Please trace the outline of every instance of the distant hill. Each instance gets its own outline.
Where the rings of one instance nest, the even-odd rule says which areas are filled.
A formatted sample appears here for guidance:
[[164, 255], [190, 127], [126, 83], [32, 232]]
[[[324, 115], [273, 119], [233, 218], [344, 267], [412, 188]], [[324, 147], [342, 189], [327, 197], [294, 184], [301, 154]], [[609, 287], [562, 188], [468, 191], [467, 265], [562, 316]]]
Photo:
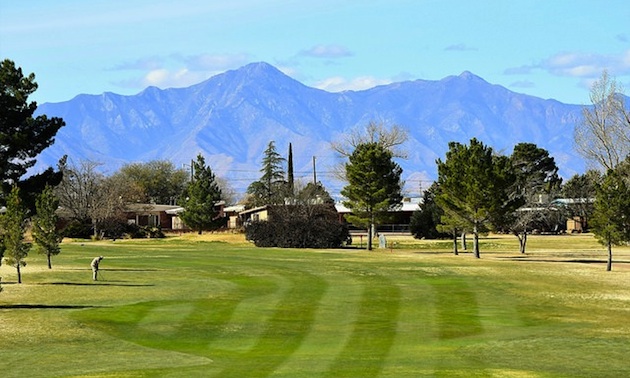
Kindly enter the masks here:
[[311, 181], [313, 160], [316, 156], [317, 176], [333, 194], [338, 193], [343, 185], [332, 178], [332, 167], [341, 161], [330, 148], [330, 142], [340, 140], [342, 134], [373, 121], [401, 125], [409, 131], [410, 139], [406, 146], [410, 158], [401, 162], [409, 191], [419, 193], [420, 184], [425, 188], [437, 177], [435, 159], [444, 157], [450, 141], [468, 142], [473, 136], [500, 152], [510, 154], [514, 145], [520, 142], [531, 142], [550, 151], [565, 178], [584, 171], [584, 164], [573, 149], [573, 125], [580, 115], [581, 107], [513, 92], [501, 86], [491, 84], [469, 72], [435, 81], [418, 80], [395, 83], [366, 90], [331, 93], [303, 85], [267, 63], [252, 63], [241, 68], [223, 73], [191, 87], [162, 90], [151, 86], [133, 97], [107, 93], [100, 95], [80, 95], [67, 102], [40, 104], [37, 113], [63, 117], [67, 125], [59, 131], [54, 145], [41, 154], [38, 166], [53, 166], [64, 153], [75, 161], [86, 159], [101, 162], [106, 172], [113, 172], [124, 163], [166, 158], [183, 167], [201, 151], [217, 175], [227, 178], [236, 190], [242, 192], [250, 182], [259, 178], [262, 153], [270, 140], [275, 140], [278, 152], [286, 156], [289, 142], [293, 144], [295, 175]]

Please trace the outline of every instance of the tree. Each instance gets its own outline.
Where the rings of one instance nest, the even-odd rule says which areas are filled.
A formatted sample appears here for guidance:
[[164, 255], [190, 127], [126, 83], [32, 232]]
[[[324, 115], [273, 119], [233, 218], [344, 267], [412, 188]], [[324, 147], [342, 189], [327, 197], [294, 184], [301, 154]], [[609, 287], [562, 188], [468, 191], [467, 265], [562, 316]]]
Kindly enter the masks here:
[[264, 152], [264, 156], [262, 160], [262, 167], [260, 171], [262, 174], [261, 178], [248, 186], [247, 193], [249, 194], [248, 207], [252, 207], [277, 204], [283, 204], [286, 193], [286, 183], [284, 179], [284, 171], [283, 166], [285, 159], [276, 151], [274, 141], [270, 141], [267, 148]]
[[57, 229], [57, 223], [58, 217], [56, 213], [59, 202], [55, 196], [52, 188], [48, 185], [37, 199], [36, 206], [37, 214], [34, 218], [32, 231], [33, 237], [39, 253], [47, 255], [48, 268], [52, 270], [51, 257], [60, 253], [60, 243], [62, 239], [62, 235]]
[[583, 108], [581, 121], [575, 126], [574, 139], [577, 151], [596, 168], [600, 168], [604, 171], [613, 169], [630, 154], [630, 111], [626, 108], [622, 88], [613, 77], [612, 79], [605, 70], [600, 78], [591, 86], [590, 96], [591, 106]]
[[510, 197], [509, 189], [516, 180], [507, 157], [493, 155], [493, 149], [473, 138], [468, 146], [455, 142], [451, 142], [444, 163], [441, 159], [437, 159], [438, 171], [438, 183], [441, 189], [440, 194], [436, 197], [436, 201], [451, 218], [456, 219], [458, 224], [462, 221], [473, 234], [473, 250], [475, 257], [479, 258], [479, 234], [487, 231], [492, 225], [491, 221], [499, 219], [516, 208], [519, 204], [517, 200]]
[[435, 202], [435, 198], [440, 189], [438, 185], [435, 181], [423, 194], [423, 200], [419, 206], [419, 210], [415, 211], [412, 216], [410, 222], [410, 230], [414, 237], [418, 239], [424, 238], [429, 239], [445, 238], [451, 235], [450, 231], [445, 233], [438, 231], [437, 227], [441, 222], [440, 220], [444, 212]]
[[343, 203], [352, 211], [352, 215], [345, 216], [348, 221], [358, 226], [367, 226], [368, 234], [368, 250], [372, 250], [372, 234], [374, 225], [382, 220], [399, 205], [402, 199], [402, 184], [401, 180], [402, 168], [394, 162], [392, 152], [375, 141], [358, 145], [354, 151], [349, 157], [345, 167], [348, 184], [342, 189], [341, 193], [346, 199]]
[[21, 277], [21, 267], [26, 266], [25, 259], [32, 244], [24, 242], [24, 233], [26, 229], [26, 213], [21, 201], [18, 188], [15, 185], [10, 193], [7, 201], [6, 212], [2, 217], [1, 225], [3, 230], [3, 239], [4, 251], [7, 255], [5, 258], [8, 263], [17, 269], [18, 284], [22, 282]]
[[181, 215], [183, 222], [192, 229], [197, 230], [201, 236], [203, 230], [212, 230], [217, 229], [222, 225], [216, 205], [221, 199], [222, 194], [211, 168], [205, 164], [205, 159], [200, 153], [192, 164], [194, 173], [192, 181], [186, 189], [184, 197], [181, 203], [185, 210]]
[[[35, 157], [54, 142], [54, 137], [59, 129], [66, 124], [61, 118], [48, 118], [44, 114], [33, 118], [33, 114], [37, 108], [36, 102], [28, 102], [28, 98], [38, 87], [33, 73], [25, 77], [21, 68], [17, 68], [12, 60], [5, 59], [0, 64], [0, 181], [4, 194], [8, 193], [14, 185], [18, 184], [20, 179], [36, 162]], [[30, 185], [26, 185], [25, 189], [41, 192], [44, 186], [33, 187], [33, 183], [38, 182], [38, 179], [31, 179]], [[51, 172], [47, 171], [39, 177], [45, 181], [59, 179], [54, 175], [50, 176]], [[29, 194], [22, 191], [22, 195]]]
[[391, 152], [393, 157], [398, 158], [407, 158], [407, 153], [400, 148], [408, 139], [408, 132], [396, 124], [388, 127], [385, 124], [372, 121], [363, 129], [355, 129], [345, 136], [341, 142], [333, 142], [331, 145], [333, 149], [343, 157], [350, 157], [359, 145], [363, 144], [376, 143]]
[[287, 190], [288, 194], [290, 197], [294, 196], [294, 192], [295, 188], [294, 178], [293, 159], [292, 144], [290, 143], [289, 145], [287, 173]]
[[617, 170], [609, 170], [602, 183], [597, 190], [597, 194], [594, 206], [594, 212], [592, 220], [592, 230], [599, 242], [607, 247], [608, 258], [606, 271], [612, 271], [612, 245], [621, 245], [630, 241], [630, 187], [625, 179], [621, 176]]
[[142, 196], [138, 187], [128, 185], [122, 181], [120, 176], [113, 176], [107, 177], [98, 171], [99, 163], [88, 161], [82, 161], [78, 164], [69, 166], [65, 165], [60, 168], [63, 173], [62, 183], [54, 190], [60, 205], [72, 220], [74, 224], [91, 227], [93, 237], [99, 238], [108, 233], [113, 237], [119, 236], [126, 221], [124, 214], [126, 203], [135, 202]]
[[598, 185], [600, 185], [603, 179], [602, 174], [596, 170], [589, 170], [583, 174], [577, 174], [570, 178], [563, 186], [560, 194], [569, 201], [565, 206], [564, 210], [567, 216], [571, 218], [578, 218], [585, 229], [588, 229], [588, 223], [593, 213], [594, 201], [596, 194]]
[[509, 219], [502, 219], [503, 225], [508, 229], [518, 238], [520, 246], [520, 252], [525, 254], [527, 239], [527, 235], [533, 228], [538, 226], [545, 221], [553, 210], [548, 206], [550, 195], [559, 191], [562, 181], [558, 174], [558, 168], [553, 157], [549, 155], [548, 151], [531, 143], [520, 143], [515, 146], [510, 159], [511, 166], [516, 176], [513, 197], [522, 199], [523, 206], [517, 211], [507, 215]]
[[138, 201], [159, 204], [174, 204], [183, 191], [189, 178], [188, 174], [185, 170], [175, 168], [172, 162], [164, 160], [154, 160], [146, 163], [133, 163], [124, 165], [119, 171], [112, 175], [113, 178], [119, 178], [119, 184], [130, 186], [133, 191], [142, 193], [142, 197]]

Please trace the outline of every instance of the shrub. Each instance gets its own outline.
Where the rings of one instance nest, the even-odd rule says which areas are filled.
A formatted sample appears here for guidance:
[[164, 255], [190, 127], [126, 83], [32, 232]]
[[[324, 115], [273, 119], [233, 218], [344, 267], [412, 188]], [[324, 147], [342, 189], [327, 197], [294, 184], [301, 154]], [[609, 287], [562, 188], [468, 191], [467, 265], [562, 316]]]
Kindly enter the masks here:
[[288, 205], [269, 208], [269, 216], [267, 221], [256, 221], [248, 225], [245, 230], [247, 240], [252, 240], [257, 247], [308, 248], [334, 248], [339, 247], [349, 239], [349, 233], [346, 225], [339, 222], [334, 207], [328, 204], [318, 205]]

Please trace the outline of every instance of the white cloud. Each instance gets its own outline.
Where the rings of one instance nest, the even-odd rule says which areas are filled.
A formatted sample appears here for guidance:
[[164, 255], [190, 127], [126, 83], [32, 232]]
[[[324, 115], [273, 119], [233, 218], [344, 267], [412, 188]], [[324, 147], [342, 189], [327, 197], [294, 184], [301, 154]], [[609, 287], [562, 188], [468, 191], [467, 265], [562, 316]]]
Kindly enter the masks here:
[[607, 70], [614, 75], [626, 75], [630, 74], [630, 49], [619, 54], [589, 54], [572, 52], [560, 53], [552, 56], [540, 64], [540, 68], [544, 69], [555, 75], [588, 78], [599, 76], [603, 70]]
[[212, 75], [205, 72], [195, 71], [191, 71], [185, 68], [183, 68], [178, 70], [172, 71], [165, 69], [152, 70], [145, 75], [140, 82], [143, 87], [150, 86], [155, 86], [161, 88], [184, 87], [196, 84], [208, 78]]
[[111, 70], [122, 71], [139, 71], [143, 73], [135, 78], [117, 82], [116, 84], [125, 88], [131, 88], [142, 89], [148, 86], [155, 86], [161, 88], [184, 87], [196, 84], [229, 69], [237, 68], [247, 63], [250, 57], [246, 54], [203, 54], [187, 56], [174, 54], [164, 57], [155, 56], [141, 58], [135, 61], [122, 63], [116, 66]]
[[330, 77], [315, 83], [314, 87], [331, 92], [339, 92], [347, 90], [355, 90], [353, 91], [369, 89], [379, 85], [384, 85], [392, 83], [392, 80], [375, 78], [371, 76], [365, 76], [357, 77], [351, 80], [348, 80], [339, 76]]
[[343, 46], [334, 44], [324, 45], [320, 44], [312, 47], [310, 49], [301, 51], [299, 54], [300, 56], [304, 56], [320, 58], [337, 58], [348, 57], [353, 55], [353, 53]]
[[187, 56], [181, 56], [175, 55], [172, 57], [185, 64], [188, 69], [193, 70], [210, 70], [214, 71], [221, 70], [221, 71], [242, 66], [250, 61], [251, 57], [247, 54], [242, 53], [240, 54], [203, 54]]

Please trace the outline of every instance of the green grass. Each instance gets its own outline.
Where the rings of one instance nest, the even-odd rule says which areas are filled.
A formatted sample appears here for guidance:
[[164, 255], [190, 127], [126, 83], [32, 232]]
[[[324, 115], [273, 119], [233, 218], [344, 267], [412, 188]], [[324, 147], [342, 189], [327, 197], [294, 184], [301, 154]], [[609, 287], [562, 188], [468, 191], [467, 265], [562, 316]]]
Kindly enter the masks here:
[[[616, 249], [613, 272], [605, 272], [605, 253], [590, 235], [568, 236], [531, 236], [527, 255], [519, 254], [516, 238], [491, 236], [481, 240], [481, 259], [474, 259], [469, 252], [454, 257], [450, 252], [450, 242], [419, 241], [403, 237], [389, 238], [396, 242], [394, 250], [301, 250], [261, 249], [242, 243], [197, 240], [189, 237], [158, 240], [64, 243], [62, 253], [53, 259], [53, 270], [45, 269], [45, 257], [32, 254], [23, 273], [23, 285], [16, 284], [14, 270], [7, 266], [0, 267], [4, 291], [0, 295], [0, 371], [3, 377], [354, 377], [616, 377], [630, 375], [627, 357], [630, 353], [630, 249]], [[89, 262], [97, 255], [106, 256], [101, 265], [104, 281], [92, 282]]]

